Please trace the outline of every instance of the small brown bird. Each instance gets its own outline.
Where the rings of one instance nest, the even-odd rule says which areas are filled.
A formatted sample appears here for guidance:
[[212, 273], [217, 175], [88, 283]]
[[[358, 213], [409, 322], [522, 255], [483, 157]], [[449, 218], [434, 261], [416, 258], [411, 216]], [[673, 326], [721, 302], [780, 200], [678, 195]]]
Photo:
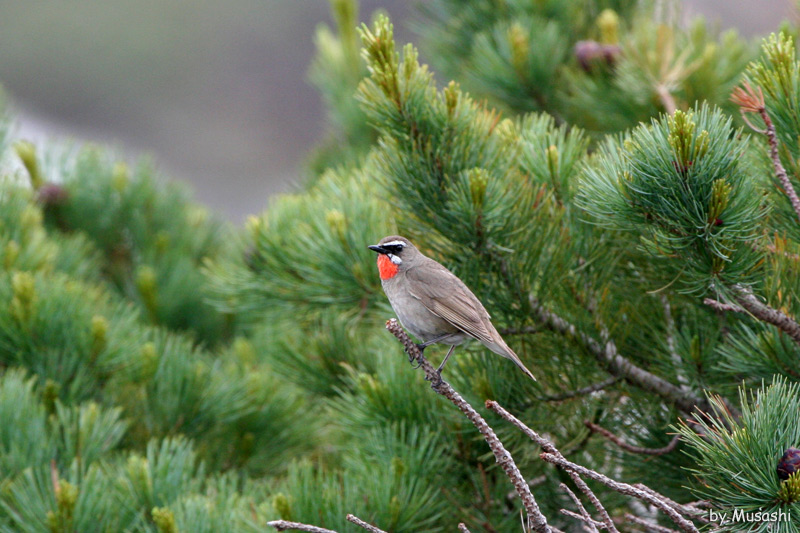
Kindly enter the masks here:
[[479, 300], [461, 280], [439, 263], [425, 256], [406, 238], [399, 236], [386, 236], [376, 245], [370, 245], [370, 249], [378, 253], [377, 263], [382, 285], [391, 305], [402, 325], [415, 336], [424, 341], [417, 345], [421, 351], [431, 344], [438, 343], [452, 345], [438, 369], [440, 380], [442, 369], [456, 346], [475, 338], [492, 351], [513, 361], [529, 378], [536, 379], [504, 341], [491, 322], [489, 315]]

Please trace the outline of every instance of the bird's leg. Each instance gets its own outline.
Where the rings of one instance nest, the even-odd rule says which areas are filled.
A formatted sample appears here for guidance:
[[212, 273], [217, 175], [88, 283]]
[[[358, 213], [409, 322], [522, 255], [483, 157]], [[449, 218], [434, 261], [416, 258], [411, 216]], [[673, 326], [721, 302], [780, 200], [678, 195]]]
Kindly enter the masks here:
[[424, 349], [431, 345], [447, 338], [452, 335], [449, 333], [445, 334], [420, 344], [416, 344], [417, 348], [422, 352], [424, 352]]
[[432, 388], [437, 388], [441, 385], [442, 381], [441, 373], [447, 361], [455, 349], [455, 345], [451, 345], [451, 346], [445, 357], [442, 362], [437, 369], [437, 374], [438, 378], [436, 382], [432, 384]]
[[[421, 356], [425, 349], [432, 344], [436, 343], [450, 336], [449, 333], [427, 341], [423, 343], [416, 344]], [[409, 361], [414, 369], [419, 368], [419, 363], [417, 366], [413, 366], [413, 357], [409, 355]]]

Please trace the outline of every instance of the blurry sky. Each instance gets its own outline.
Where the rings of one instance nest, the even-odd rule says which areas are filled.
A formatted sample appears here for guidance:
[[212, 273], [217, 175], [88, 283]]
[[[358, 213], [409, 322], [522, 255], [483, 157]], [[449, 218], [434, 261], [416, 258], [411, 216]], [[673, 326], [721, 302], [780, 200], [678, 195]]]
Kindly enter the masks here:
[[[61, 134], [114, 145], [130, 156], [147, 153], [170, 178], [189, 182], [198, 200], [236, 222], [267, 207], [270, 194], [288, 190], [301, 178], [305, 156], [323, 136], [325, 116], [316, 91], [306, 82], [306, 72], [314, 52], [314, 27], [323, 22], [331, 24], [327, 0], [230, 0], [213, 2], [192, 0], [0, 0], [0, 82], [9, 94], [20, 121], [22, 136], [38, 139]], [[721, 27], [735, 26], [748, 36], [773, 32], [790, 11], [790, 0], [690, 0], [689, 9], [719, 21]], [[361, 19], [367, 19], [378, 6], [391, 15], [399, 43], [415, 39], [404, 24], [413, 14], [412, 2], [405, 0], [362, 0]]]

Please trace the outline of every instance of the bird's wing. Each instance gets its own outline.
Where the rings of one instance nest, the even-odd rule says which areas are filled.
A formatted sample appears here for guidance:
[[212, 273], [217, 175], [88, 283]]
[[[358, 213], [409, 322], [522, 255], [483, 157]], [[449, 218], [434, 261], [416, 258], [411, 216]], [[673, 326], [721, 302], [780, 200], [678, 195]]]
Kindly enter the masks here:
[[[424, 271], [417, 266], [406, 271], [406, 276], [413, 282], [413, 286], [409, 291], [412, 296], [420, 301], [428, 310], [447, 321], [460, 330], [482, 342], [489, 343], [494, 342], [493, 336], [486, 324], [489, 320], [488, 314], [478, 299], [461, 280], [444, 267], [433, 260], [424, 267], [428, 269], [434, 269], [436, 276], [425, 275]], [[437, 284], [432, 282], [432, 278], [437, 280]]]

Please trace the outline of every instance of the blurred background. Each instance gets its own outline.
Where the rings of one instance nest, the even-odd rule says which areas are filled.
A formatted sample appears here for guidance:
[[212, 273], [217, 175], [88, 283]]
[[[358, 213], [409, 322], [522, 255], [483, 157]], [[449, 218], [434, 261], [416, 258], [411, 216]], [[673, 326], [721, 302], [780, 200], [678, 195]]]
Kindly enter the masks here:
[[[224, 2], [201, 2], [186, 0], [86, 0], [54, 1], [0, 0], [0, 79], [17, 119], [19, 136], [35, 140], [64, 136], [116, 146], [127, 157], [150, 156], [167, 177], [189, 183], [198, 200], [235, 223], [266, 208], [270, 195], [290, 190], [301, 182], [307, 154], [324, 135], [326, 118], [318, 95], [305, 76], [314, 52], [314, 29], [321, 23], [333, 26], [327, 0], [228, 0]], [[700, 13], [723, 28], [736, 27], [748, 38], [768, 33], [793, 14], [790, 0], [690, 0], [685, 3], [686, 18]], [[369, 19], [376, 8], [388, 13], [394, 23], [398, 42], [413, 41], [414, 2], [403, 0], [361, 0], [361, 19]]]

